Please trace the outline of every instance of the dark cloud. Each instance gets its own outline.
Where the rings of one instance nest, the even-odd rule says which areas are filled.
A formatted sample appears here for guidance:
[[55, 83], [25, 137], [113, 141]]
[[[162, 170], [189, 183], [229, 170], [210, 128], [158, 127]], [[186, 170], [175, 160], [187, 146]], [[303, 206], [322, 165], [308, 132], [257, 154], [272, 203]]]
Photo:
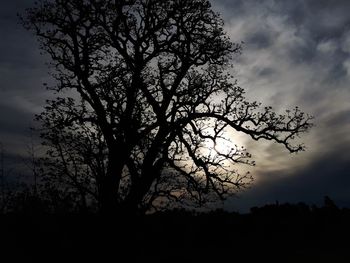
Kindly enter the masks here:
[[[272, 1], [258, 1], [254, 0], [242, 1], [244, 0], [230, 1], [215, 1], [215, 6], [225, 18], [227, 24], [230, 19], [233, 25], [242, 21], [249, 25], [251, 19], [257, 19], [261, 20], [262, 24], [257, 24], [254, 28], [255, 32], [250, 31], [248, 35], [242, 35], [244, 41], [249, 45], [263, 48], [271, 44], [271, 40], [277, 35], [272, 34], [274, 29], [269, 21], [272, 18], [281, 18], [275, 23], [284, 23], [294, 29], [293, 35], [299, 37], [305, 41], [305, 45], [290, 46], [289, 50], [289, 58], [303, 64], [316, 57], [316, 48], [318, 43], [325, 40], [334, 39], [340, 39], [343, 35], [345, 31], [350, 29], [350, 17], [348, 13], [350, 9], [350, 1], [320, 1], [316, 0], [306, 1], [301, 0], [291, 1], [276, 0]], [[262, 26], [266, 23], [267, 27]]]
[[258, 75], [262, 77], [271, 77], [271, 75], [272, 75], [277, 72], [273, 69], [268, 67], [265, 68], [259, 68], [257, 72]]
[[248, 44], [252, 48], [260, 49], [269, 47], [273, 42], [273, 36], [271, 33], [264, 31], [266, 32], [257, 32], [253, 33], [245, 40]]
[[27, 130], [30, 125], [31, 121], [29, 121], [33, 118], [33, 114], [30, 112], [24, 112], [15, 105], [11, 107], [4, 105], [0, 105], [0, 128], [1, 126], [0, 134], [12, 134], [20, 132], [24, 130]]
[[269, 203], [274, 203], [278, 201], [282, 203], [288, 202], [293, 203], [304, 202], [310, 205], [312, 204], [321, 205], [324, 196], [328, 195], [340, 206], [350, 206], [350, 198], [349, 194], [350, 178], [349, 174], [350, 170], [350, 158], [343, 158], [345, 154], [343, 151], [349, 149], [340, 149], [334, 152], [329, 152], [325, 155], [312, 161], [309, 165], [302, 170], [298, 171], [292, 171], [291, 174], [285, 175], [286, 171], [280, 171], [263, 175], [261, 176], [266, 179], [241, 195], [239, 199], [231, 200], [231, 203], [226, 205], [231, 209], [238, 209], [244, 211], [248, 211], [250, 207], [263, 205]]
[[345, 125], [350, 125], [350, 109], [345, 109], [347, 110], [341, 111], [333, 115], [329, 116], [329, 119], [325, 121], [326, 126], [330, 127], [334, 127], [340, 124]]
[[0, 47], [2, 58], [0, 63], [0, 67], [6, 67], [12, 70], [24, 70], [29, 68], [33, 69], [38, 68], [42, 68], [41, 63], [43, 60], [38, 51], [38, 46], [36, 42], [31, 35], [27, 32], [18, 28], [14, 28], [11, 32], [0, 32], [2, 37], [2, 41], [0, 43]]
[[29, 6], [35, 1], [20, 0], [2, 1], [0, 12], [0, 96], [0, 142], [3, 143], [6, 150], [7, 163], [16, 162], [15, 156], [24, 152], [25, 144], [28, 138], [29, 131], [29, 127], [33, 125], [34, 114], [40, 112], [45, 100], [50, 94], [44, 90], [42, 83], [50, 81], [45, 63], [45, 57], [41, 56], [36, 39], [32, 35], [32, 34], [24, 29], [19, 22], [18, 13], [23, 13], [24, 9]]
[[314, 121], [316, 125], [308, 136], [302, 138], [309, 150], [299, 155], [296, 162], [274, 145], [259, 147], [248, 144], [258, 160], [258, 167], [255, 171], [257, 181], [255, 185], [238, 199], [233, 199], [227, 203], [227, 207], [245, 209], [255, 205], [262, 205], [267, 202], [294, 202], [305, 201], [309, 203], [322, 202], [324, 195], [329, 195], [342, 205], [350, 205], [350, 195], [348, 191], [350, 184], [350, 158], [346, 158], [350, 149], [349, 121], [350, 117], [350, 89], [350, 17], [348, 13], [350, 9], [350, 1], [321, 1], [315, 0], [305, 1], [301, 0], [291, 1], [274, 0], [274, 1], [244, 0], [240, 1], [215, 1], [216, 8], [224, 15], [228, 31], [232, 39], [246, 42], [242, 57], [237, 62], [238, 81], [247, 89], [247, 95], [280, 109], [297, 105], [303, 110], [316, 117]]

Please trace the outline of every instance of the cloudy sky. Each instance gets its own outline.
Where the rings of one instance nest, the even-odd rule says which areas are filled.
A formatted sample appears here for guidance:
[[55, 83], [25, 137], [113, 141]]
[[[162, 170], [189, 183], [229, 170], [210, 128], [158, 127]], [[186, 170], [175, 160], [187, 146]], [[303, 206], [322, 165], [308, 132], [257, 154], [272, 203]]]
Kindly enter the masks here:
[[[244, 42], [243, 54], [236, 57], [234, 72], [240, 84], [246, 90], [248, 99], [261, 101], [264, 105], [273, 105], [277, 111], [298, 105], [302, 110], [315, 116], [315, 126], [310, 133], [303, 137], [308, 151], [292, 156], [276, 144], [264, 143], [257, 147], [256, 143], [243, 141], [257, 161], [257, 167], [250, 170], [256, 177], [255, 184], [238, 198], [229, 199], [224, 206], [229, 209], [245, 211], [252, 206], [276, 202], [295, 202], [304, 201], [311, 204], [322, 204], [323, 196], [328, 195], [340, 206], [350, 206], [350, 50], [350, 1], [346, 0], [265, 0], [217, 0], [212, 1], [214, 9], [222, 14], [226, 29], [232, 40], [236, 42]], [[16, 14], [35, 1], [29, 0], [3, 0], [0, 11], [0, 140], [5, 146], [8, 159], [17, 154], [28, 141], [28, 128], [32, 123], [33, 115], [39, 112], [49, 96], [41, 84], [49, 81], [48, 72], [45, 62], [45, 57], [41, 56], [35, 38], [18, 24]]]

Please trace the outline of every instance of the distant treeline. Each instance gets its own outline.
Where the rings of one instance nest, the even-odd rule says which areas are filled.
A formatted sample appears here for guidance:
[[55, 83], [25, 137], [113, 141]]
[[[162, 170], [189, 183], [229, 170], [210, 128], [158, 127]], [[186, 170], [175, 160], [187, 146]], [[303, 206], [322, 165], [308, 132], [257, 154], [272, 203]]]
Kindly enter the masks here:
[[24, 210], [20, 213], [11, 213], [0, 215], [0, 223], [2, 236], [0, 245], [6, 255], [11, 257], [13, 261], [19, 260], [34, 261], [41, 259], [50, 262], [64, 262], [68, 259], [80, 261], [93, 258], [97, 262], [106, 262], [111, 259], [146, 260], [167, 260], [171, 259], [186, 260], [219, 260], [231, 258], [232, 262], [268, 259], [271, 262], [349, 262], [348, 250], [350, 231], [350, 209], [339, 209], [329, 197], [325, 197], [323, 206], [309, 206], [303, 203], [293, 204], [282, 204], [278, 203], [252, 208], [250, 213], [241, 214], [220, 209], [204, 212], [182, 209], [175, 209], [141, 216], [133, 218], [125, 218], [121, 215], [107, 218], [96, 213], [78, 213], [34, 214], [32, 210]]
[[[82, 199], [73, 192], [68, 189], [63, 190], [56, 187], [50, 187], [49, 183], [34, 184], [32, 183], [19, 182], [10, 186], [2, 184], [0, 194], [0, 214], [19, 214], [23, 215], [60, 214], [73, 214], [77, 215], [90, 214], [98, 214], [97, 204], [89, 201], [88, 199]], [[345, 214], [350, 213], [350, 208], [339, 208], [329, 196], [323, 196], [323, 206], [310, 205], [300, 202], [295, 204], [287, 203], [280, 203], [277, 201], [272, 204], [267, 204], [261, 207], [251, 207], [250, 214], [254, 216], [264, 216], [262, 215], [279, 216], [308, 215], [313, 214]], [[240, 212], [229, 212], [221, 208], [209, 210], [181, 208], [182, 206], [156, 212], [155, 215], [160, 216], [168, 215], [185, 216], [238, 216]]]

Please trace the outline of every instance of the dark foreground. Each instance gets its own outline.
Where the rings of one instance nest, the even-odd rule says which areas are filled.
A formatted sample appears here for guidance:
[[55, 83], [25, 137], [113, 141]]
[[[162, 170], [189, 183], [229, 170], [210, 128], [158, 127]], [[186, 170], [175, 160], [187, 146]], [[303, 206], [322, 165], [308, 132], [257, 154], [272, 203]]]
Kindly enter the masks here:
[[350, 262], [350, 211], [346, 209], [328, 208], [311, 209], [303, 205], [274, 205], [252, 210], [250, 214], [242, 215], [220, 211], [204, 214], [195, 214], [183, 211], [176, 211], [155, 214], [137, 218], [121, 219], [104, 218], [96, 215], [2, 215], [0, 220], [1, 226], [1, 257], [0, 262], [87, 262], [86, 260], [98, 262], [134, 262], [135, 259], [143, 262], [156, 261], [160, 260], [166, 262], [173, 260], [194, 261], [214, 260], [219, 263], [223, 258], [229, 262], [249, 262], [253, 261], [266, 262]]

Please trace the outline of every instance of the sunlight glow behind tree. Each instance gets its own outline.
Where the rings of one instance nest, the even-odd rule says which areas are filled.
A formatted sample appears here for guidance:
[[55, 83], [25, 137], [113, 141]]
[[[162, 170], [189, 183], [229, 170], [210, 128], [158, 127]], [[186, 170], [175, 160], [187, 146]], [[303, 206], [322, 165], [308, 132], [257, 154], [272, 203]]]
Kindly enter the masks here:
[[[237, 164], [254, 164], [246, 150], [229, 143], [225, 131], [233, 130], [247, 134], [254, 140], [266, 139], [281, 144], [291, 152], [304, 150], [303, 144], [294, 144], [293, 140], [311, 127], [310, 118], [297, 108], [280, 115], [274, 112], [271, 107], [262, 108], [259, 103], [246, 101], [242, 90], [228, 72], [233, 54], [240, 52], [241, 46], [230, 41], [223, 29], [223, 22], [206, 0], [185, 1], [137, 0], [132, 1], [66, 0], [43, 1], [28, 10], [23, 20], [24, 26], [34, 32], [40, 41], [42, 49], [51, 56], [53, 73], [58, 85], [50, 88], [58, 94], [57, 99], [48, 102], [46, 109], [38, 118], [42, 124], [42, 137], [48, 149], [46, 162], [48, 169], [46, 177], [51, 185], [55, 185], [83, 200], [88, 196], [95, 200], [102, 212], [108, 213], [145, 211], [160, 204], [170, 204], [164, 200], [182, 202], [189, 200], [200, 205], [217, 198], [224, 199], [250, 183], [250, 174], [240, 174], [236, 168]], [[68, 97], [65, 92], [73, 90], [79, 94], [78, 98]]]

